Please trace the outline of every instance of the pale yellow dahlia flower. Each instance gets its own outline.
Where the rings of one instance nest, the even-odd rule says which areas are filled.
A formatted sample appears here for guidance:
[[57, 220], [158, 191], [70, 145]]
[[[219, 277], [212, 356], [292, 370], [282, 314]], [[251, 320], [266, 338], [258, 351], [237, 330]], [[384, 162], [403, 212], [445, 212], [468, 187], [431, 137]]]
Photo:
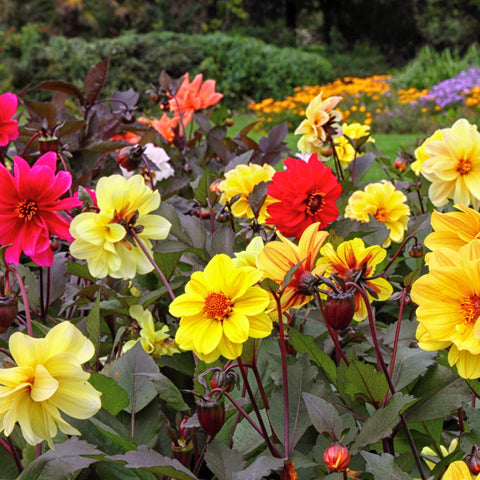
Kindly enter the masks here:
[[192, 350], [201, 360], [210, 363], [218, 359], [220, 355], [231, 360], [241, 356], [243, 345], [249, 337], [256, 338], [267, 337], [273, 329], [272, 321], [265, 311], [270, 301], [269, 294], [256, 284], [263, 277], [259, 270], [249, 267], [235, 267], [231, 258], [224, 254], [218, 254], [213, 257], [203, 271], [194, 272], [185, 288], [185, 293], [177, 297], [170, 305], [170, 312], [173, 316], [182, 317], [174, 340], [182, 350]]
[[86, 419], [96, 414], [101, 407], [100, 394], [88, 381], [90, 374], [83, 371], [81, 365], [93, 357], [95, 350], [93, 344], [74, 326], [69, 321], [64, 321], [51, 329], [44, 338], [34, 338], [19, 332], [13, 333], [9, 340], [9, 350], [17, 366], [0, 369], [0, 429], [7, 437], [11, 434], [16, 422], [19, 423], [23, 436], [28, 444], [35, 445], [45, 439], [53, 450], [53, 438], [57, 433], [57, 427], [66, 435], [80, 435], [79, 431], [66, 422], [61, 416], [61, 412], [78, 419]]
[[431, 182], [428, 194], [434, 206], [442, 206], [448, 203], [448, 199], [453, 199], [455, 203], [460, 203], [466, 206], [472, 205], [477, 211], [480, 207], [480, 135], [476, 126], [471, 124], [465, 119], [460, 119], [454, 123], [452, 127], [441, 131], [442, 139], [429, 141], [424, 149], [428, 156], [423, 163], [420, 173]]
[[392, 241], [397, 243], [402, 242], [410, 214], [410, 209], [407, 203], [407, 197], [390, 182], [386, 181], [381, 182], [368, 184], [363, 191], [360, 190], [353, 193], [349, 199], [345, 213], [345, 217], [363, 222], [369, 222], [369, 215], [385, 225], [389, 231], [389, 236], [382, 245], [385, 249], [390, 245]]
[[155, 324], [151, 312], [147, 309], [143, 309], [142, 305], [134, 305], [129, 308], [129, 313], [132, 318], [136, 320], [140, 328], [139, 338], [135, 340], [130, 340], [124, 344], [122, 350], [124, 354], [139, 341], [146, 352], [154, 358], [158, 358], [165, 355], [171, 356], [175, 353], [180, 353], [180, 351], [171, 337], [169, 333], [169, 327], [165, 324], [158, 330], [155, 329]]
[[[271, 166], [266, 163], [262, 166], [255, 164], [239, 165], [234, 169], [230, 170], [225, 173], [225, 179], [218, 186], [219, 190], [222, 194], [219, 200], [220, 203], [225, 204], [229, 203], [234, 196], [241, 195], [232, 205], [231, 210], [234, 216], [240, 218], [254, 218], [254, 214], [249, 202], [249, 196], [253, 191], [256, 185], [262, 182], [270, 182], [276, 170]], [[264, 223], [268, 215], [266, 210], [267, 206], [276, 201], [267, 196], [260, 210], [258, 219], [259, 223]]]
[[[343, 124], [342, 127], [343, 135], [339, 137], [335, 140], [335, 149], [341, 165], [345, 170], [355, 157], [355, 149], [347, 138], [347, 135], [351, 140], [358, 141], [361, 137], [366, 137], [370, 135], [370, 126], [361, 124], [357, 122], [349, 124]], [[374, 142], [374, 138], [369, 138], [369, 142]]]
[[443, 137], [442, 136], [442, 130], [436, 130], [433, 135], [425, 139], [421, 145], [417, 148], [414, 153], [416, 160], [411, 164], [411, 168], [417, 176], [421, 173], [424, 162], [430, 157], [426, 150], [428, 144], [432, 141], [442, 141]]
[[133, 278], [137, 273], [144, 274], [150, 272], [154, 267], [128, 230], [133, 228], [147, 250], [152, 256], [152, 247], [151, 240], [159, 240], [167, 238], [171, 225], [165, 218], [150, 213], [160, 206], [160, 194], [146, 186], [143, 176], [135, 175], [127, 179], [120, 175], [113, 175], [99, 180], [96, 190], [97, 201], [100, 212], [84, 212], [73, 219], [70, 226], [70, 233], [75, 240], [70, 247], [70, 252], [75, 258], [87, 260], [90, 273], [97, 278], [102, 278], [108, 275], [115, 278]]
[[311, 101], [306, 110], [306, 117], [297, 128], [294, 133], [296, 135], [302, 135], [298, 142], [297, 147], [302, 154], [309, 154], [316, 153], [321, 156], [327, 140], [327, 129], [329, 134], [333, 139], [342, 135], [342, 130], [339, 124], [341, 120], [341, 113], [334, 109], [343, 98], [339, 96], [334, 96], [322, 99], [322, 92]]
[[455, 365], [460, 376], [464, 378], [480, 378], [480, 240], [474, 240], [463, 246], [457, 251], [446, 248], [438, 248], [429, 256], [429, 273], [424, 275], [414, 282], [411, 293], [412, 300], [418, 305], [417, 312], [417, 319], [419, 323], [417, 330], [417, 336], [420, 348], [427, 350], [433, 350], [450, 347], [448, 357], [450, 365]]

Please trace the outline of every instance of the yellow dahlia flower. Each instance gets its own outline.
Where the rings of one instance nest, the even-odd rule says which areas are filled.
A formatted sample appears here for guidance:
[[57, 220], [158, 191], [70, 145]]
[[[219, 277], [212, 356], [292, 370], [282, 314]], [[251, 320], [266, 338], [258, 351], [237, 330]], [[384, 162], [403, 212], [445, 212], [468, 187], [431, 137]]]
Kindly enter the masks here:
[[264, 243], [262, 237], [256, 235], [250, 242], [244, 251], [235, 253], [235, 258], [233, 258], [233, 262], [236, 267], [243, 267], [247, 266], [250, 267], [257, 268], [257, 258], [260, 252], [264, 247]]
[[[335, 149], [341, 165], [345, 170], [355, 157], [355, 149], [346, 137], [348, 137], [357, 142], [359, 139], [370, 135], [370, 126], [361, 124], [357, 122], [349, 124], [343, 124], [342, 127], [343, 135], [335, 140]], [[374, 142], [374, 139], [370, 138], [369, 141]]]
[[[262, 166], [255, 164], [248, 165], [239, 165], [234, 169], [230, 170], [225, 173], [225, 179], [220, 183], [218, 188], [222, 194], [219, 200], [220, 203], [225, 204], [229, 203], [233, 197], [240, 195], [240, 197], [235, 201], [231, 207], [232, 212], [235, 217], [244, 218], [253, 218], [254, 214], [249, 202], [249, 194], [253, 191], [255, 186], [262, 182], [270, 182], [276, 170], [272, 166], [265, 164]], [[263, 224], [268, 216], [266, 209], [268, 205], [276, 201], [267, 196], [260, 210], [258, 221]]]
[[369, 215], [385, 225], [389, 231], [389, 236], [384, 242], [383, 247], [387, 248], [393, 242], [402, 242], [410, 214], [410, 208], [406, 203], [407, 199], [405, 195], [400, 191], [396, 189], [392, 183], [387, 181], [381, 182], [368, 184], [363, 191], [357, 191], [352, 194], [348, 201], [345, 213], [346, 218], [354, 219], [364, 222], [369, 222]]
[[445, 472], [441, 478], [441, 480], [466, 480], [479, 479], [480, 475], [476, 476], [477, 477], [472, 476], [467, 465], [463, 460], [458, 460], [460, 461], [455, 461], [450, 464]]
[[53, 438], [57, 433], [57, 427], [66, 435], [80, 435], [79, 431], [66, 422], [62, 417], [60, 411], [76, 419], [86, 419], [96, 414], [101, 406], [100, 395], [88, 381], [90, 374], [83, 371], [81, 364], [89, 360], [95, 353], [93, 344], [74, 326], [69, 321], [64, 321], [51, 329], [44, 338], [33, 338], [20, 332], [14, 333], [9, 340], [9, 351], [18, 366], [0, 369], [0, 429], [7, 436], [11, 434], [16, 422], [19, 423], [23, 436], [28, 444], [35, 445], [45, 439], [53, 450]]
[[[363, 284], [378, 294], [378, 300], [381, 301], [387, 300], [393, 294], [393, 289], [389, 282], [383, 278], [379, 278], [368, 280], [367, 277], [373, 276], [375, 272], [375, 267], [385, 259], [386, 255], [386, 250], [379, 246], [371, 246], [366, 248], [363, 240], [356, 238], [355, 239], [341, 243], [338, 247], [336, 252], [331, 243], [325, 244], [320, 251], [321, 257], [317, 263], [317, 267], [323, 267], [325, 271], [324, 276], [334, 275], [344, 280]], [[361, 294], [355, 290], [355, 309], [354, 320], [361, 321], [367, 317], [367, 308]], [[370, 303], [375, 299], [367, 292]], [[359, 278], [362, 271], [363, 275]]]
[[296, 265], [301, 264], [296, 270], [290, 282], [286, 287], [281, 297], [282, 311], [291, 308], [300, 308], [312, 299], [312, 294], [306, 288], [308, 281], [316, 274], [323, 274], [324, 267], [315, 268], [315, 261], [322, 245], [328, 235], [326, 231], [318, 231], [320, 223], [312, 224], [305, 229], [299, 241], [298, 246], [291, 241], [279, 234], [280, 241], [269, 242], [258, 255], [257, 266], [263, 273], [264, 277], [272, 279], [281, 286], [288, 271]]
[[442, 130], [442, 139], [429, 141], [425, 148], [428, 157], [423, 163], [421, 173], [432, 183], [429, 188], [429, 197], [435, 206], [444, 206], [451, 198], [456, 203], [460, 203], [467, 206], [472, 205], [477, 211], [480, 207], [480, 135], [476, 126], [471, 124], [465, 119], [460, 119], [454, 123], [451, 128]]
[[423, 163], [430, 157], [426, 150], [428, 144], [432, 141], [442, 141], [443, 139], [442, 134], [442, 130], [436, 130], [433, 135], [425, 139], [421, 145], [416, 149], [414, 153], [416, 160], [411, 164], [411, 168], [417, 176], [422, 172]]
[[160, 330], [156, 330], [152, 315], [149, 310], [144, 310], [142, 306], [138, 305], [132, 305], [129, 310], [130, 316], [135, 319], [140, 327], [140, 335], [139, 339], [126, 342], [122, 350], [124, 353], [135, 345], [139, 341], [146, 352], [154, 358], [158, 358], [165, 355], [171, 356], [175, 353], [181, 353], [169, 333], [169, 326], [163, 325]]
[[329, 133], [332, 138], [338, 137], [343, 133], [338, 122], [341, 120], [341, 113], [334, 109], [343, 98], [339, 96], [333, 96], [323, 100], [322, 97], [322, 92], [313, 99], [309, 104], [306, 110], [306, 117], [297, 128], [294, 133], [296, 135], [302, 135], [298, 142], [297, 147], [302, 154], [309, 154], [316, 153], [321, 156], [324, 148], [324, 145], [327, 140], [327, 128]]
[[185, 288], [185, 293], [177, 297], [170, 305], [170, 314], [181, 318], [175, 341], [182, 350], [192, 350], [199, 358], [208, 363], [215, 361], [222, 355], [229, 359], [235, 359], [241, 355], [244, 342], [250, 337], [261, 338], [268, 336], [271, 332], [273, 327], [271, 319], [264, 312], [269, 303], [269, 294], [256, 284], [261, 278], [261, 272], [251, 267], [235, 267], [231, 258], [224, 254], [220, 254], [213, 257], [203, 271], [194, 272]]
[[456, 251], [446, 248], [440, 248], [431, 253], [429, 260], [429, 273], [419, 278], [412, 286], [411, 298], [418, 305], [417, 312], [417, 319], [419, 323], [417, 330], [417, 337], [420, 347], [426, 350], [435, 350], [440, 347], [445, 348], [451, 345], [448, 357], [450, 365], [456, 365], [459, 375], [465, 378], [476, 378], [480, 377], [480, 251], [480, 240], [474, 240], [463, 246]]
[[460, 212], [453, 212], [441, 213], [437, 211], [433, 211], [431, 217], [431, 224], [434, 231], [426, 237], [424, 243], [429, 249], [434, 251], [439, 248], [450, 248], [456, 251], [462, 246], [476, 239], [480, 238], [480, 213], [473, 209], [460, 205], [454, 205]]
[[160, 194], [146, 186], [143, 176], [135, 175], [127, 179], [120, 175], [113, 175], [99, 180], [96, 190], [97, 201], [100, 212], [83, 212], [72, 220], [70, 227], [70, 233], [75, 239], [69, 250], [74, 257], [87, 260], [90, 273], [97, 278], [102, 278], [108, 275], [115, 278], [133, 278], [137, 273], [144, 274], [152, 270], [153, 266], [128, 230], [133, 228], [147, 250], [152, 254], [151, 240], [161, 240], [168, 236], [170, 224], [165, 218], [150, 213], [160, 206]]

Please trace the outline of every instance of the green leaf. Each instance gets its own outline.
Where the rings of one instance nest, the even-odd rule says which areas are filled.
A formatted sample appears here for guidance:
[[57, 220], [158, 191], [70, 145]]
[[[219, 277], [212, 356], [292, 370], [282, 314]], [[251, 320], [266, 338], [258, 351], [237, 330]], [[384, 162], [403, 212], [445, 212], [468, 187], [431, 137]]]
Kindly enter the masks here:
[[290, 337], [289, 342], [298, 353], [302, 354], [307, 352], [309, 360], [313, 362], [322, 369], [328, 378], [335, 384], [336, 382], [336, 377], [337, 373], [334, 361], [322, 350], [316, 345], [313, 336], [305, 335], [292, 328], [288, 330], [289, 336]]
[[356, 438], [354, 443], [351, 448], [353, 453], [362, 447], [376, 442], [390, 435], [401, 419], [398, 417], [407, 406], [415, 402], [415, 398], [409, 395], [405, 395], [401, 393], [396, 393], [391, 398], [386, 406], [377, 410], [373, 415], [366, 420]]
[[0, 475], [2, 480], [7, 480], [14, 479], [18, 476], [18, 471], [15, 462], [11, 456], [4, 448], [0, 448], [0, 459], [1, 471]]
[[235, 238], [235, 234], [230, 225], [224, 224], [211, 235], [207, 238], [206, 249], [210, 257], [220, 253], [224, 253], [232, 257], [234, 253]]
[[64, 480], [76, 472], [87, 467], [96, 460], [84, 457], [84, 455], [97, 455], [102, 453], [93, 446], [86, 442], [78, 439], [74, 437], [61, 444], [57, 444], [55, 450], [50, 450], [37, 458], [27, 466], [23, 472], [17, 478], [17, 480]]
[[96, 280], [89, 272], [88, 267], [86, 264], [82, 264], [80, 263], [67, 261], [67, 273], [78, 276], [79, 277], [84, 278], [92, 282], [95, 282]]
[[383, 373], [377, 371], [372, 365], [361, 362], [357, 360], [352, 360], [346, 372], [345, 379], [345, 391], [354, 401], [369, 401], [373, 406], [378, 406], [388, 392], [388, 383]]
[[284, 466], [284, 460], [282, 459], [263, 455], [259, 457], [248, 467], [241, 471], [236, 472], [231, 476], [232, 480], [248, 480], [259, 479], [263, 478], [267, 476], [272, 472], [279, 470]]
[[385, 453], [381, 455], [377, 455], [369, 452], [363, 452], [362, 450], [361, 454], [364, 458], [366, 460], [369, 471], [373, 474], [375, 480], [411, 480], [411, 476], [404, 472], [395, 464], [393, 456]]
[[[205, 455], [205, 460], [209, 469], [214, 473], [219, 480], [230, 480], [235, 473], [236, 472], [240, 472], [244, 467], [245, 462], [241, 453], [234, 449], [230, 449], [224, 444], [216, 440], [209, 444]], [[259, 477], [251, 477], [254, 478], [261, 478]]]
[[87, 324], [86, 330], [87, 330], [88, 337], [92, 342], [95, 348], [96, 355], [98, 358], [98, 354], [100, 345], [100, 304], [101, 290], [98, 290], [97, 297], [88, 315], [86, 320]]
[[124, 464], [124, 468], [144, 470], [158, 475], [162, 475], [173, 479], [184, 480], [199, 480], [178, 461], [161, 455], [157, 452], [141, 444], [136, 451], [129, 451], [122, 455], [117, 455], [106, 457], [106, 460]]
[[93, 372], [90, 377], [89, 381], [93, 386], [94, 388], [102, 393], [101, 399], [102, 403], [102, 407], [112, 415], [115, 416], [122, 410], [128, 407], [129, 403], [128, 395], [123, 388], [121, 388], [115, 380], [100, 373]]
[[374, 162], [376, 157], [372, 152], [357, 157], [354, 162], [351, 162], [347, 168], [352, 174], [353, 167], [355, 161], [355, 176], [353, 180], [357, 186], [359, 182], [370, 168]]
[[133, 411], [137, 412], [147, 406], [150, 401], [157, 396], [157, 392], [151, 380], [146, 376], [141, 374], [159, 374], [159, 368], [155, 362], [145, 351], [139, 341], [138, 343], [112, 364], [108, 366], [108, 376], [113, 379], [127, 392], [129, 399], [129, 405], [125, 410], [130, 413]]
[[171, 253], [161, 253], [163, 254], [155, 253], [154, 258], [155, 262], [168, 281], [172, 275], [175, 271], [179, 260], [182, 255], [182, 252], [173, 252]]
[[154, 374], [146, 374], [147, 377], [152, 380], [160, 398], [166, 402], [168, 406], [174, 409], [182, 411], [187, 410], [190, 408], [185, 402], [181, 393], [172, 381], [167, 377], [161, 373]]
[[449, 368], [440, 365], [436, 365], [427, 372], [409, 393], [419, 399], [415, 405], [408, 409], [405, 415], [409, 423], [431, 420], [439, 418], [444, 418], [450, 415], [452, 411], [456, 410], [465, 402], [471, 400], [471, 392], [464, 380], [460, 378], [456, 372]]
[[320, 433], [328, 433], [332, 441], [339, 441], [341, 438], [343, 430], [343, 421], [334, 406], [330, 403], [319, 397], [303, 392], [303, 398], [311, 421], [316, 430]]

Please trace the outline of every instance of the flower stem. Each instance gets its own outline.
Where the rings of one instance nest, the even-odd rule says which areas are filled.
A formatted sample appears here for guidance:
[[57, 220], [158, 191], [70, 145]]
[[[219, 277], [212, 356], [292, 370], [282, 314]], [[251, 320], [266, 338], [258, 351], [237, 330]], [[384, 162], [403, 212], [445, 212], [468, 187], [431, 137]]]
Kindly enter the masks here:
[[394, 368], [399, 339], [401, 324], [407, 291], [407, 288], [403, 288], [400, 301], [399, 311], [396, 329], [394, 342], [391, 360], [389, 371], [390, 376], [392, 376]]
[[28, 298], [26, 289], [21, 277], [17, 270], [13, 268], [11, 268], [15, 275], [19, 284], [21, 292], [24, 305], [27, 322], [26, 321], [27, 328], [27, 332], [29, 336], [33, 336], [31, 317]]
[[143, 153], [142, 152], [141, 156], [146, 166], [147, 170], [149, 176], [150, 184], [152, 191], [154, 190], [154, 185], [153, 178], [150, 166], [148, 160], [147, 156]]
[[18, 471], [21, 472], [25, 469], [24, 468], [19, 457], [16, 449], [12, 441], [10, 436], [7, 437], [7, 443], [11, 453], [13, 459], [16, 465]]
[[174, 300], [175, 296], [168, 281], [160, 269], [139, 237], [132, 227], [129, 231], [135, 239], [142, 250], [152, 265], [164, 284], [172, 300]]
[[[378, 341], [374, 317], [370, 303], [368, 299], [368, 296], [363, 287], [351, 282], [346, 283], [347, 287], [354, 286], [361, 295], [367, 307], [368, 317], [370, 329], [378, 361], [388, 383], [391, 394], [393, 396], [396, 392], [392, 380], [382, 354]], [[418, 470], [422, 480], [426, 480], [426, 477], [420, 457], [407, 423], [405, 416], [401, 413], [399, 416], [415, 460]]]

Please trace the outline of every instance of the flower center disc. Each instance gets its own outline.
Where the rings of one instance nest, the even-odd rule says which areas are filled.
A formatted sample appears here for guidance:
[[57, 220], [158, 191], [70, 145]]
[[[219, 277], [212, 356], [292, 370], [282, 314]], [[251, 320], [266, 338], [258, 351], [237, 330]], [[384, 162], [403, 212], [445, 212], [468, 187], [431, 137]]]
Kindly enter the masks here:
[[475, 295], [470, 297], [464, 301], [461, 305], [461, 309], [463, 314], [464, 323], [470, 323], [475, 322], [480, 315], [480, 296]]
[[472, 164], [470, 160], [468, 159], [463, 159], [463, 158], [459, 160], [457, 167], [457, 172], [461, 175], [465, 175], [469, 173], [472, 169]]
[[23, 218], [30, 220], [36, 215], [38, 211], [38, 207], [36, 202], [32, 200], [23, 200], [16, 205], [15, 209], [15, 213], [18, 217]]
[[325, 193], [315, 188], [306, 200], [306, 210], [305, 210], [308, 215], [313, 216], [318, 210], [322, 211], [322, 207], [324, 202]]
[[203, 309], [203, 311], [207, 317], [214, 318], [219, 321], [222, 321], [226, 317], [227, 317], [232, 310], [231, 305], [231, 301], [222, 293], [212, 292], [207, 295]]
[[385, 208], [378, 208], [375, 214], [374, 213], [374, 218], [378, 221], [382, 223], [385, 223], [388, 219], [388, 214]]

